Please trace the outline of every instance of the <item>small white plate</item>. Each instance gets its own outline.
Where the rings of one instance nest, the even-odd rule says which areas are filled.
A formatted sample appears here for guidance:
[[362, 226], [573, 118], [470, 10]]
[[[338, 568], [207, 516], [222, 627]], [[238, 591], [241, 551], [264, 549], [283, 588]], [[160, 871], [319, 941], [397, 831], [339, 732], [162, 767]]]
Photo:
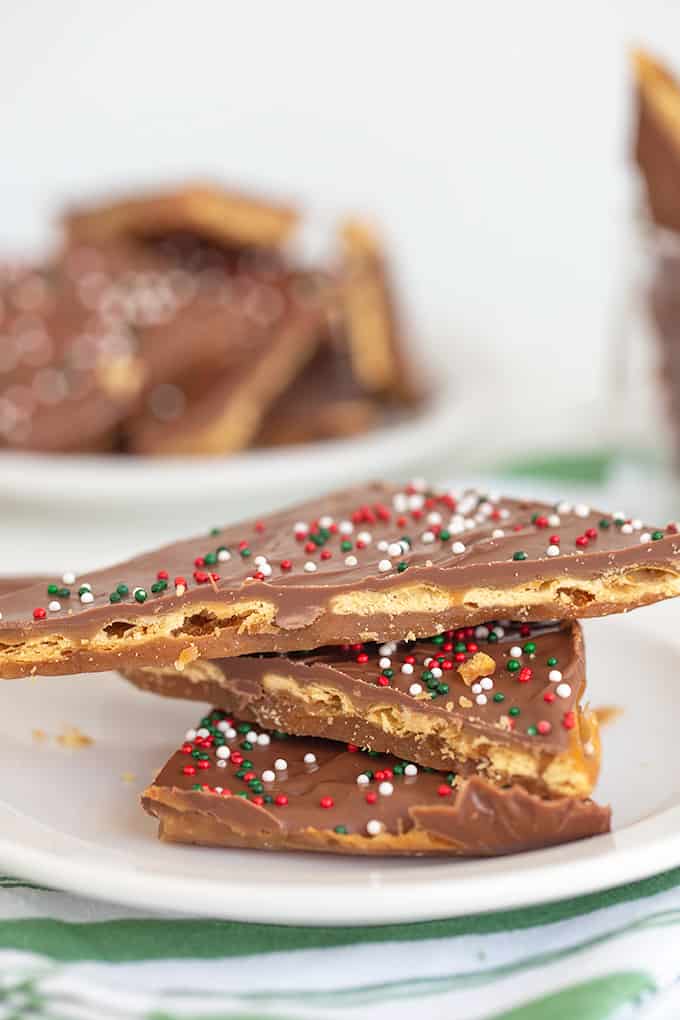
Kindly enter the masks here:
[[[678, 607], [672, 603], [586, 625], [591, 703], [624, 709], [620, 717], [604, 729], [604, 770], [596, 795], [614, 806], [615, 833], [558, 848], [492, 860], [350, 859], [310, 854], [275, 854], [162, 845], [155, 838], [155, 822], [139, 809], [138, 795], [200, 712], [200, 706], [143, 695], [110, 674], [3, 682], [0, 688], [0, 738], [4, 770], [0, 808], [0, 865], [1, 871], [94, 897], [149, 909], [170, 910], [247, 921], [310, 924], [374, 924], [423, 920], [513, 907], [578, 895], [640, 878], [680, 864], [680, 773], [677, 762], [680, 709], [680, 636], [677, 629]], [[71, 752], [56, 744], [53, 737], [71, 724], [95, 739], [91, 746]], [[35, 740], [35, 728], [50, 734], [50, 740]]]

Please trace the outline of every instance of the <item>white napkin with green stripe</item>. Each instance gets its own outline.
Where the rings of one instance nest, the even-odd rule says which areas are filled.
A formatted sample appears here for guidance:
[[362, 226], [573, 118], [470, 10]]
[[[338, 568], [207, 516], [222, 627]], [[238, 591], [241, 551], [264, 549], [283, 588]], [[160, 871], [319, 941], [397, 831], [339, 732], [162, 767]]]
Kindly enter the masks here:
[[9, 878], [0, 880], [0, 1020], [105, 1020], [109, 1018], [161, 1020], [259, 1020], [269, 1018], [292, 1020], [414, 1020], [599, 1020], [628, 1017], [663, 1020], [680, 1017], [680, 871], [610, 891], [548, 906], [420, 924], [366, 928], [312, 928], [254, 925], [172, 916], [153, 916], [44, 889]]

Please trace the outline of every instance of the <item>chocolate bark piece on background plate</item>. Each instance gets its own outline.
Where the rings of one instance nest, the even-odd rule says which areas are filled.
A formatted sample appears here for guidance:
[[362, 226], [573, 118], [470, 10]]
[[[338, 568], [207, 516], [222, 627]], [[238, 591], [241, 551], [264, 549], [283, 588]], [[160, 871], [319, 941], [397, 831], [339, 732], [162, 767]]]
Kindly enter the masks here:
[[347, 854], [489, 856], [536, 849], [610, 831], [610, 810], [586, 799], [566, 797], [547, 801], [517, 786], [500, 788], [479, 777], [462, 780], [454, 774], [425, 769], [395, 757], [365, 752], [333, 742], [269, 732], [214, 710], [189, 731], [180, 749], [173, 755], [141, 799], [145, 810], [159, 819], [159, 838], [172, 842], [272, 850], [312, 850]]
[[0, 677], [110, 670], [125, 665], [185, 665], [197, 657], [216, 658], [259, 652], [301, 650], [345, 643], [412, 639], [494, 619], [548, 620], [598, 616], [627, 610], [680, 594], [680, 541], [675, 523], [656, 529], [623, 514], [605, 514], [586, 506], [501, 498], [473, 490], [454, 492], [417, 482], [407, 486], [369, 483], [173, 544], [103, 570], [92, 572], [64, 585], [69, 594], [51, 600], [44, 585], [0, 597]]
[[341, 286], [341, 311], [354, 372], [358, 383], [367, 391], [395, 403], [417, 404], [422, 400], [428, 387], [424, 381], [422, 371], [414, 372], [408, 356], [406, 337], [386, 254], [378, 236], [370, 224], [357, 218], [347, 220], [341, 225], [340, 238], [342, 251], [340, 272]]
[[273, 727], [295, 735], [328, 738], [395, 755], [426, 766], [467, 776], [477, 774], [500, 784], [516, 783], [544, 796], [589, 796], [597, 779], [600, 752], [597, 720], [593, 712], [580, 706], [586, 685], [582, 633], [578, 624], [515, 626], [509, 623], [469, 628], [421, 641], [322, 649], [297, 656], [244, 657], [189, 663], [181, 673], [173, 667], [122, 669], [124, 677], [152, 692], [214, 704], [260, 726]]
[[[213, 348], [211, 357], [192, 363], [170, 394], [169, 414], [153, 404], [153, 397], [125, 423], [126, 446], [133, 453], [162, 455], [223, 454], [241, 449], [251, 442], [269, 408], [286, 389], [317, 350], [328, 314], [325, 282], [314, 275], [282, 270], [266, 279], [256, 279], [240, 274], [225, 281], [223, 299], [214, 298], [205, 309], [207, 328], [218, 330], [226, 315], [230, 321]], [[198, 321], [190, 327], [192, 331], [201, 328]]]
[[167, 235], [183, 233], [194, 235], [231, 250], [252, 247], [279, 247], [290, 235], [298, 223], [298, 213], [293, 207], [208, 184], [189, 184], [179, 188], [145, 194], [71, 210], [64, 216], [64, 228], [69, 241], [98, 243], [121, 238], [153, 239]]
[[643, 174], [650, 208], [654, 220], [658, 225], [680, 232], [680, 85], [664, 66], [643, 51], [637, 51], [633, 56], [633, 69], [636, 92], [638, 121], [635, 142], [635, 158]]

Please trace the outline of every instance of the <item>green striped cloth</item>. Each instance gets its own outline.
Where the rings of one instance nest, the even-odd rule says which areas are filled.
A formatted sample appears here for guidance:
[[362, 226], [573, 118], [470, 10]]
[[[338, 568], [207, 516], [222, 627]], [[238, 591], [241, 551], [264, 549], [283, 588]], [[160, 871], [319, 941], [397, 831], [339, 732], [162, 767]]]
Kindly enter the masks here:
[[599, 1020], [622, 1017], [667, 1020], [680, 1014], [680, 868], [655, 878], [603, 893], [545, 906], [427, 923], [371, 928], [309, 928], [242, 924], [168, 915], [159, 917], [90, 901], [9, 878], [0, 879], [0, 1020], [128, 1020], [147, 1017], [151, 1020], [262, 1020], [268, 1018], [307, 1020], [414, 1020], [487, 1020]]

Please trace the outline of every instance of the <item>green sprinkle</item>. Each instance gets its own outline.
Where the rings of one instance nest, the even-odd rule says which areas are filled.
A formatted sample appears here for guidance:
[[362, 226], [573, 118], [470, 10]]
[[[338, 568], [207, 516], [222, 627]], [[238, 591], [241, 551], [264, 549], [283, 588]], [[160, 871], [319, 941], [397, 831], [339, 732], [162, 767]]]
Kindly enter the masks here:
[[449, 693], [449, 685], [445, 683], [440, 683], [437, 687], [437, 691], [439, 695], [445, 695]]
[[155, 594], [164, 591], [167, 587], [167, 582], [160, 580], [153, 583], [151, 587], [151, 592]]
[[396, 775], [403, 775], [405, 766], [402, 764], [396, 764], [393, 768], [393, 773]]
[[552, 656], [547, 659], [547, 665], [551, 667], [556, 666], [558, 662], [557, 658], [553, 656]]
[[70, 597], [71, 592], [69, 588], [65, 587], [60, 587], [57, 592], [59, 597], [64, 598]]
[[203, 556], [205, 564], [210, 565], [215, 565], [217, 562], [217, 553], [209, 552]]
[[515, 717], [519, 716], [520, 714], [520, 709], [516, 706], [512, 706], [509, 710], [509, 715]]
[[466, 647], [465, 643], [461, 642], [457, 642], [454, 647], [454, 651], [457, 653], [462, 653], [466, 651]]
[[410, 547], [412, 546], [412, 542], [410, 538], [406, 535], [402, 535], [400, 540], [405, 543]]
[[599, 528], [603, 530], [604, 530], [608, 529], [611, 525], [611, 523], [608, 519], [604, 518], [599, 521]]
[[405, 561], [400, 561], [397, 565], [397, 572], [402, 573], [400, 572], [404, 572], [407, 568], [409, 564]]
[[534, 641], [529, 641], [524, 644], [523, 649], [525, 653], [530, 654], [535, 653], [536, 649], [536, 645]]
[[78, 589], [78, 593], [80, 597], [81, 596], [85, 593], [90, 591], [91, 590], [89, 586], [85, 585], [83, 585]]
[[517, 672], [521, 667], [520, 663], [517, 659], [509, 658], [506, 664], [506, 669], [511, 672]]
[[451, 536], [450, 532], [446, 529], [442, 529], [439, 533], [439, 537], [441, 541], [448, 541]]
[[493, 697], [494, 702], [495, 702], [499, 703], [504, 701], [505, 699], [505, 695], [501, 692], [496, 692]]
[[209, 534], [214, 537], [220, 534], [221, 529], [218, 527], [213, 527], [212, 529], [211, 527]]
[[253, 744], [250, 742], [246, 740], [247, 741], [243, 741], [240, 745], [240, 748], [245, 751], [249, 751], [253, 749]]
[[248, 798], [248, 794], [247, 791], [240, 791], [235, 795], [237, 796], [246, 799]]
[[139, 603], [145, 602], [147, 598], [147, 593], [144, 588], [139, 588], [135, 590], [134, 595], [135, 600]]
[[191, 789], [195, 791], [200, 791], [201, 789], [201, 784], [197, 783], [193, 783], [195, 784], [192, 784]]
[[247, 733], [252, 729], [251, 724], [247, 723], [240, 723], [236, 728], [238, 733]]
[[489, 634], [487, 639], [488, 643], [497, 643], [498, 639], [498, 635], [494, 632], [492, 630]]
[[273, 796], [270, 794], [265, 794], [264, 797], [264, 803], [269, 804], [273, 803]]
[[242, 766], [246, 771], [253, 768], [253, 762], [247, 759], [244, 759], [242, 765]]
[[119, 593], [114, 591], [109, 596], [110, 603], [118, 603], [121, 601], [121, 597]]
[[344, 835], [348, 834], [348, 831], [345, 825], [338, 825], [334, 827], [334, 832], [338, 834]]
[[344, 539], [346, 540], [341, 541], [340, 546], [341, 551], [346, 552], [350, 551], [352, 548], [352, 541]]
[[655, 541], [662, 539], [664, 537], [664, 533], [661, 531], [657, 530], [653, 532], [652, 533], [651, 538]]
[[119, 583], [116, 588], [117, 593], [122, 596], [125, 596], [129, 594], [129, 587], [123, 583]]
[[382, 675], [389, 679], [391, 679], [392, 678], [394, 674], [394, 670], [390, 668], [386, 668], [382, 670]]
[[58, 592], [58, 586], [55, 584], [48, 584], [47, 589], [47, 594], [50, 595], [56, 595]]
[[512, 559], [515, 561], [523, 561], [527, 559], [527, 552], [519, 550], [515, 552], [514, 551]]
[[529, 736], [533, 736], [537, 735], [537, 728], [533, 725], [532, 725], [528, 727], [526, 732]]
[[424, 682], [428, 682], [433, 679], [433, 674], [428, 668], [421, 673], [421, 678]]
[[247, 769], [241, 767], [235, 774], [237, 778], [241, 779], [245, 776]]
[[443, 644], [445, 639], [443, 635], [436, 635], [431, 639], [433, 644], [439, 645]]
[[240, 550], [240, 555], [244, 558], [248, 558], [251, 554], [251, 550], [246, 547]]

